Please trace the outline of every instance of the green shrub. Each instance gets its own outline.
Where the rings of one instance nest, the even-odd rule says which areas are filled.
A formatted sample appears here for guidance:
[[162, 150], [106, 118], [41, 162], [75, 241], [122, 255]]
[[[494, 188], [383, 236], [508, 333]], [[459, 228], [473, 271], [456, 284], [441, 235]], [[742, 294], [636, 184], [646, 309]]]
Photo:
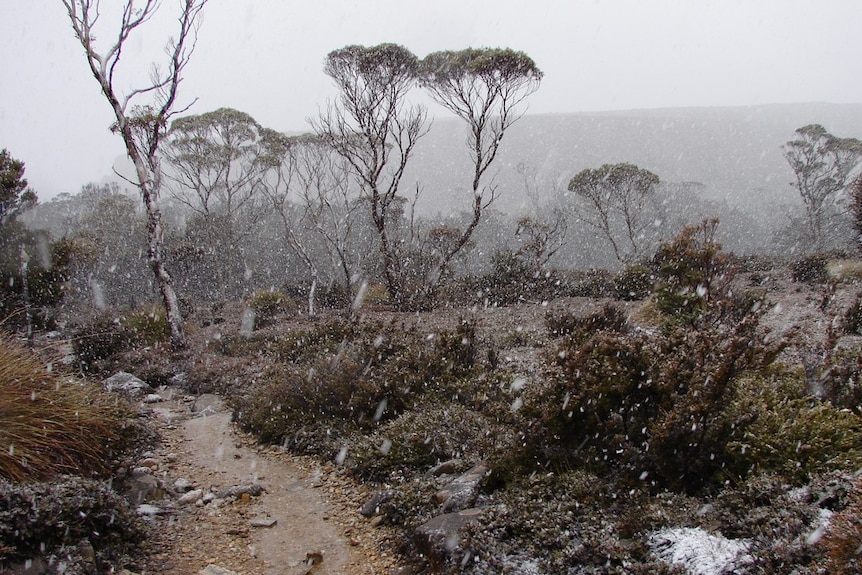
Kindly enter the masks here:
[[721, 245], [713, 239], [719, 220], [704, 220], [699, 226], [686, 226], [674, 240], [662, 244], [654, 257], [654, 266], [657, 270], [656, 278], [655, 299], [658, 308], [668, 316], [667, 325], [694, 326], [703, 321], [710, 321], [715, 315], [720, 315], [728, 296], [729, 285], [737, 272], [730, 257], [722, 252]]
[[362, 327], [345, 323], [322, 324], [312, 330], [288, 334], [277, 349], [279, 362], [271, 366], [235, 407], [235, 417], [242, 427], [256, 434], [265, 442], [290, 442], [299, 434], [322, 428], [343, 427], [348, 430], [368, 428], [396, 416], [415, 404], [419, 398], [444, 398], [449, 402], [471, 403], [478, 391], [468, 383], [477, 372], [475, 326], [471, 321], [462, 321], [455, 331], [443, 331], [430, 338], [393, 324], [387, 326], [373, 325]]
[[862, 293], [858, 293], [854, 302], [846, 311], [842, 319], [841, 327], [843, 332], [846, 334], [855, 335], [862, 335]]
[[552, 375], [526, 397], [525, 410], [532, 423], [526, 438], [527, 459], [558, 469], [578, 464], [597, 472], [608, 473], [628, 483], [647, 481], [652, 486], [693, 491], [720, 480], [731, 429], [736, 422], [728, 419], [724, 411], [735, 390], [737, 378], [748, 371], [756, 371], [770, 364], [787, 341], [767, 345], [757, 330], [758, 314], [753, 314], [734, 327], [706, 325], [698, 329], [677, 329], [654, 335], [643, 332], [624, 333], [616, 326], [602, 327], [562, 341], [554, 358], [556, 365]]
[[850, 347], [837, 350], [831, 354], [818, 378], [818, 383], [822, 391], [822, 397], [832, 403], [836, 408], [849, 410], [858, 416], [862, 416], [862, 350], [855, 347]]
[[621, 308], [610, 303], [606, 303], [601, 311], [583, 316], [568, 311], [548, 312], [545, 317], [545, 324], [548, 331], [552, 336], [571, 336], [575, 339], [579, 340], [596, 331], [611, 331], [625, 334], [628, 328], [626, 314]]
[[102, 360], [137, 347], [153, 346], [166, 343], [169, 339], [169, 329], [164, 309], [159, 306], [151, 306], [120, 315], [104, 313], [72, 327], [73, 337], [73, 350], [84, 372], [98, 371]]
[[646, 299], [652, 293], [654, 281], [654, 273], [650, 267], [643, 265], [629, 265], [614, 278], [614, 292], [617, 298], [622, 300], [633, 301]]
[[777, 376], [750, 375], [740, 380], [733, 397], [728, 403], [725, 418], [734, 423], [729, 432], [725, 461], [728, 471], [737, 476], [744, 477], [753, 473], [771, 472], [780, 474], [786, 481], [798, 484], [805, 483], [812, 475], [834, 470], [862, 468], [862, 419], [857, 415], [837, 408], [828, 402], [814, 400], [806, 394], [804, 377], [781, 374]]
[[278, 291], [272, 290], [259, 290], [250, 295], [246, 301], [247, 308], [253, 311], [255, 315], [255, 328], [262, 327], [270, 324], [279, 315], [288, 312], [292, 306], [292, 301], [284, 294]]

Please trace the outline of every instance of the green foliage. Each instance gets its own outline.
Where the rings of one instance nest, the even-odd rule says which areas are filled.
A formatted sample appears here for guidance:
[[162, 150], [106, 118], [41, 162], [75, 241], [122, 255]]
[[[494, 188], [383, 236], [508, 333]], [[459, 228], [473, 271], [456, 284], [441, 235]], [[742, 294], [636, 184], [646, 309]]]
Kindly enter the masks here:
[[73, 350], [84, 371], [99, 371], [100, 361], [137, 347], [150, 346], [166, 343], [169, 337], [169, 330], [165, 312], [161, 306], [151, 306], [119, 316], [106, 312], [74, 326]]
[[19, 212], [35, 204], [37, 200], [35, 192], [28, 188], [28, 183], [24, 176], [26, 166], [23, 162], [12, 157], [6, 148], [0, 150], [0, 228], [15, 218]]
[[662, 244], [654, 257], [654, 265], [657, 270], [656, 277], [655, 300], [659, 310], [668, 315], [668, 325], [692, 326], [721, 319], [729, 302], [729, 285], [735, 275], [735, 269], [729, 257], [722, 252], [721, 247], [714, 238], [718, 220], [704, 220], [699, 226], [686, 226], [674, 240]]
[[272, 323], [276, 316], [288, 312], [291, 308], [293, 302], [284, 294], [278, 291], [272, 290], [259, 290], [250, 295], [246, 301], [246, 306], [254, 312], [255, 316], [255, 328], [264, 326]]
[[857, 415], [862, 416], [862, 351], [857, 346], [839, 349], [832, 353], [822, 367], [822, 370], [818, 377], [818, 384], [822, 391], [822, 397], [830, 402], [837, 408], [851, 411]]
[[476, 356], [475, 325], [471, 322], [462, 320], [457, 329], [424, 336], [396, 325], [360, 327], [351, 323], [321, 324], [313, 330], [289, 334], [272, 348], [279, 361], [270, 367], [235, 407], [235, 418], [242, 427], [258, 435], [263, 441], [277, 443], [285, 442], [302, 449], [309, 449], [302, 442], [302, 437], [321, 429], [332, 430], [335, 435], [353, 429], [368, 429], [411, 408], [419, 397], [469, 403], [481, 392], [467, 384], [475, 373]]
[[606, 312], [562, 330], [570, 332], [555, 354], [556, 372], [542, 385], [534, 387], [525, 400], [525, 414], [533, 423], [527, 435], [527, 460], [561, 469], [574, 464], [617, 477], [628, 484], [646, 481], [652, 486], [695, 491], [718, 480], [725, 465], [730, 431], [738, 423], [727, 418], [725, 408], [735, 392], [738, 377], [745, 373], [762, 369], [771, 363], [786, 342], [767, 345], [757, 330], [759, 314], [753, 313], [734, 326], [706, 324], [697, 329], [670, 329], [652, 336], [644, 332], [625, 333], [612, 313]]
[[725, 457], [726, 469], [740, 477], [765, 471], [778, 473], [788, 481], [801, 485], [813, 475], [831, 470], [858, 469], [862, 464], [862, 419], [857, 415], [837, 408], [828, 402], [815, 400], [805, 394], [804, 378], [779, 374], [779, 376], [750, 375], [740, 379], [725, 410], [725, 417], [734, 424], [730, 429]]
[[653, 270], [647, 266], [643, 265], [629, 265], [614, 278], [614, 292], [617, 298], [624, 300], [633, 301], [646, 299], [653, 292], [654, 276]]
[[625, 313], [621, 308], [606, 302], [601, 311], [584, 316], [568, 311], [564, 311], [546, 314], [545, 324], [551, 336], [569, 336], [574, 341], [582, 341], [597, 331], [607, 331], [619, 333], [625, 333], [628, 327]]

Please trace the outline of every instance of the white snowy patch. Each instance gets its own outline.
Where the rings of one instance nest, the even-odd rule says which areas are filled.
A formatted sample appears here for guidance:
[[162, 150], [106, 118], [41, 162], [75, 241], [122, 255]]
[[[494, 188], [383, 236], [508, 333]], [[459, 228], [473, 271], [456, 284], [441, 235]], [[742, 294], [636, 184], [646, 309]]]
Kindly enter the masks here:
[[699, 528], [666, 528], [652, 534], [649, 538], [648, 543], [653, 552], [662, 560], [675, 565], [680, 565], [691, 575], [721, 575], [742, 572], [741, 568], [752, 561], [752, 557], [748, 554], [750, 543], [744, 540], [732, 540], [719, 535], [713, 535]]

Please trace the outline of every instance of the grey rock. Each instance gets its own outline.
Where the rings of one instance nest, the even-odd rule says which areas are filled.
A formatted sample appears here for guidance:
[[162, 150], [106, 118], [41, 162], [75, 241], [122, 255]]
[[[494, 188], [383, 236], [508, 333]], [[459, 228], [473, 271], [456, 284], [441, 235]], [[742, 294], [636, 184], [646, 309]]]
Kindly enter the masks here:
[[137, 399], [153, 391], [151, 387], [140, 379], [129, 373], [125, 372], [119, 372], [104, 380], [103, 385], [108, 391], [119, 392], [133, 399]]
[[29, 559], [21, 563], [13, 563], [9, 565], [10, 571], [13, 575], [43, 575], [48, 573], [48, 565], [43, 558], [36, 557], [35, 558]]
[[221, 409], [222, 405], [222, 401], [220, 397], [214, 394], [201, 394], [194, 402], [191, 408], [191, 412], [203, 415], [210, 415], [215, 413]]
[[199, 571], [199, 575], [237, 575], [237, 573], [226, 568], [214, 565], [209, 565], [203, 569]]
[[457, 477], [451, 482], [435, 494], [436, 500], [442, 505], [445, 512], [457, 511], [468, 508], [475, 504], [478, 495], [480, 483], [488, 473], [488, 467], [484, 464], [478, 464], [463, 474]]
[[174, 490], [179, 493], [183, 493], [192, 490], [193, 486], [193, 482], [188, 479], [184, 478], [179, 478], [174, 481], [173, 486]]
[[123, 487], [122, 491], [126, 499], [133, 505], [137, 505], [149, 501], [155, 501], [163, 498], [164, 491], [157, 478], [149, 473], [134, 473], [123, 480]]
[[200, 489], [196, 489], [187, 492], [177, 499], [177, 504], [182, 505], [186, 505], [194, 503], [201, 499], [203, 495], [203, 491]]
[[394, 497], [395, 493], [391, 490], [377, 491], [369, 500], [360, 507], [360, 514], [365, 517], [369, 518], [377, 514], [381, 505], [389, 501]]
[[145, 403], [158, 403], [163, 401], [164, 399], [160, 394], [156, 393], [145, 394], [143, 401]]
[[450, 555], [460, 550], [460, 530], [465, 526], [478, 520], [482, 510], [473, 508], [451, 513], [444, 514], [433, 518], [413, 531], [414, 542], [420, 551], [424, 553], [431, 561], [433, 565], [442, 565]]
[[136, 513], [139, 515], [153, 517], [151, 516], [162, 515], [168, 512], [164, 509], [159, 507], [151, 504], [141, 504], [136, 507]]
[[277, 520], [275, 518], [264, 516], [252, 518], [249, 522], [250, 526], [257, 528], [268, 528], [272, 527], [277, 524]]

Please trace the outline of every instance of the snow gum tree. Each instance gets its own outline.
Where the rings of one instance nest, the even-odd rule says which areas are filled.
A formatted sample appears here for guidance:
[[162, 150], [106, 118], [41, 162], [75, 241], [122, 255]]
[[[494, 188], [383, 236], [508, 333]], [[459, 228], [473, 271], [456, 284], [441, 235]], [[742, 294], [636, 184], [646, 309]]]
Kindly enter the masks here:
[[211, 112], [178, 118], [172, 122], [166, 143], [165, 154], [170, 162], [171, 195], [187, 207], [202, 220], [203, 243], [215, 251], [216, 270], [222, 298], [239, 296], [238, 276], [244, 267], [240, 251], [241, 240], [252, 232], [265, 213], [267, 206], [260, 187], [269, 169], [259, 159], [266, 154], [264, 130], [249, 114], [228, 108], [222, 108]]
[[378, 237], [383, 263], [383, 275], [396, 308], [403, 309], [409, 306], [400, 241], [394, 228], [391, 212], [399, 208], [401, 198], [398, 194], [406, 166], [418, 140], [426, 133], [426, 113], [423, 107], [407, 103], [407, 94], [415, 85], [420, 61], [406, 48], [391, 43], [370, 47], [353, 45], [330, 52], [325, 61], [325, 72], [334, 82], [339, 92], [339, 98], [313, 122], [315, 129], [347, 162], [360, 183], [363, 195], [368, 198], [371, 215]]
[[791, 184], [798, 190], [804, 205], [811, 244], [815, 250], [822, 250], [824, 241], [824, 230], [823, 226], [829, 207], [836, 203], [838, 197], [850, 184], [854, 170], [862, 158], [862, 142], [854, 138], [839, 138], [832, 135], [821, 125], [811, 124], [795, 130], [795, 138], [787, 142], [782, 148], [784, 156], [794, 173], [797, 182]]
[[526, 98], [539, 88], [543, 74], [531, 58], [524, 53], [502, 48], [484, 49], [471, 48], [458, 51], [443, 51], [431, 53], [421, 62], [420, 83], [430, 94], [435, 101], [467, 123], [468, 133], [466, 142], [472, 166], [471, 195], [471, 218], [458, 237], [439, 258], [427, 281], [426, 289], [432, 298], [438, 280], [445, 274], [453, 258], [468, 242], [481, 219], [483, 210], [489, 206], [495, 198], [496, 186], [485, 182], [488, 170], [495, 160], [506, 130], [523, 115], [524, 109], [520, 106]]
[[119, 22], [112, 35], [107, 29], [104, 36], [113, 39], [100, 50], [97, 46], [95, 30], [100, 18], [100, 4], [98, 0], [63, 0], [75, 35], [82, 47], [90, 69], [117, 120], [111, 129], [122, 137], [127, 153], [135, 168], [136, 182], [146, 210], [147, 222], [147, 257], [166, 309], [172, 347], [176, 349], [185, 348], [186, 342], [178, 298], [170, 275], [165, 265], [162, 215], [159, 205], [162, 182], [160, 148], [171, 118], [186, 109], [177, 109], [176, 100], [184, 69], [189, 62], [195, 46], [199, 19], [207, 0], [181, 0], [176, 35], [168, 40], [165, 50], [167, 61], [164, 69], [154, 64], [149, 82], [122, 94], [117, 76], [124, 50], [133, 35], [140, 32], [140, 28], [152, 19], [161, 4], [158, 0], [125, 0]]
[[645, 209], [650, 198], [654, 197], [656, 187], [659, 183], [659, 177], [651, 172], [628, 163], [606, 164], [597, 169], [587, 169], [580, 172], [569, 181], [568, 190], [576, 195], [582, 205], [578, 211], [580, 219], [600, 232], [611, 245], [614, 255], [620, 263], [624, 264], [644, 255], [646, 244], [647, 214]]

